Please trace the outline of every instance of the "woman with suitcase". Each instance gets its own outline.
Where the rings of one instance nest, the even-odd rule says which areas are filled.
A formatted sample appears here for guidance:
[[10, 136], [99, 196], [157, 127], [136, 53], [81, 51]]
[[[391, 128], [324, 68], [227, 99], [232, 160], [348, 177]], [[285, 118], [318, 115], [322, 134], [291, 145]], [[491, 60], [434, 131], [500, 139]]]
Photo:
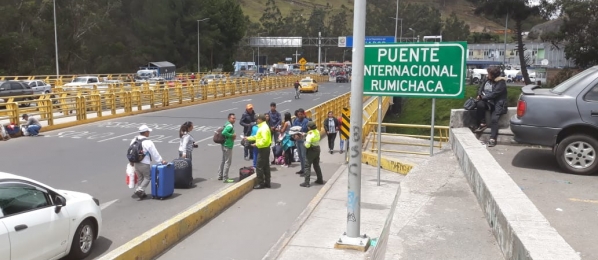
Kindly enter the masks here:
[[180, 139], [179, 152], [179, 158], [193, 159], [192, 158], [192, 152], [194, 148], [197, 148], [197, 143], [196, 145], [194, 139], [190, 134], [190, 133], [193, 129], [193, 123], [189, 121], [187, 121], [181, 125], [179, 132]]

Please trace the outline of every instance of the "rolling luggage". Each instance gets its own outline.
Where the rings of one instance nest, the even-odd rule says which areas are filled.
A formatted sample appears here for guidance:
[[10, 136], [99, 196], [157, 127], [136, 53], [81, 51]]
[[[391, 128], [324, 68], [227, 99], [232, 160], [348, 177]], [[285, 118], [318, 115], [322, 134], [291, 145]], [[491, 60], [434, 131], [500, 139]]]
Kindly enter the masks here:
[[151, 192], [152, 198], [157, 199], [162, 199], [170, 197], [174, 192], [174, 184], [175, 178], [174, 171], [175, 167], [170, 163], [165, 165], [151, 165]]
[[239, 173], [239, 181], [240, 181], [248, 177], [254, 173], [254, 171], [253, 167], [242, 167], [244, 168], [240, 168]]
[[174, 166], [174, 176], [175, 180], [174, 182], [175, 188], [191, 188], [193, 185], [193, 181], [192, 160], [184, 158], [175, 159], [172, 163]]

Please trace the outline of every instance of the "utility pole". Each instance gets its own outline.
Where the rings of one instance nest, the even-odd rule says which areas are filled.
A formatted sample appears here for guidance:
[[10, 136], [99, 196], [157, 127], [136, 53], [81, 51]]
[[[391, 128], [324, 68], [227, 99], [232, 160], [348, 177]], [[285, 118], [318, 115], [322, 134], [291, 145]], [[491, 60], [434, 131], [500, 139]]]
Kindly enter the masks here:
[[504, 41], [504, 49], [503, 62], [503, 66], [506, 66], [506, 62], [507, 44], [507, 32], [508, 24], [509, 14], [507, 11], [507, 14], [505, 24]]
[[56, 69], [56, 76], [59, 76], [59, 59], [58, 52], [57, 35], [57, 31], [56, 12], [56, 0], [53, 1], [53, 6], [54, 24], [55, 43], [55, 51]]
[[320, 70], [321, 66], [321, 32], [319, 32], [318, 35], [318, 70]]
[[[394, 39], [396, 43], [397, 40], [397, 33], [398, 25], [399, 5], [399, 0], [397, 0], [396, 3], [396, 8], [395, 25], [395, 34]], [[402, 24], [402, 21], [401, 22]]]
[[350, 101], [351, 109], [350, 131], [349, 148], [350, 153], [349, 162], [347, 167], [348, 175], [347, 218], [347, 231], [339, 238], [335, 244], [335, 248], [348, 249], [367, 250], [370, 243], [369, 239], [365, 234], [361, 236], [360, 227], [361, 217], [360, 213], [361, 191], [362, 143], [363, 134], [362, 132], [363, 100], [364, 66], [365, 38], [366, 8], [366, 4], [367, 0], [354, 0], [353, 43], [353, 53], [352, 58], [353, 78], [351, 82], [351, 97]]

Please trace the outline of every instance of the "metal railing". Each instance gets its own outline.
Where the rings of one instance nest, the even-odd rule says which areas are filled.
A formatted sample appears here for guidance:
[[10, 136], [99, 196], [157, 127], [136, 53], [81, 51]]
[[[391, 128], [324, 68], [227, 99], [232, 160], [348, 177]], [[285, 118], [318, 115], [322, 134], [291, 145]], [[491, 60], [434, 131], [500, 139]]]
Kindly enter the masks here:
[[[278, 76], [256, 81], [244, 79], [201, 85], [196, 81], [177, 82], [173, 85], [169, 84], [160, 84], [152, 85], [145, 83], [139, 86], [135, 85], [113, 84], [101, 89], [96, 86], [89, 88], [81, 88], [74, 90], [66, 90], [62, 88], [56, 88], [53, 93], [48, 94], [12, 97], [6, 97], [6, 102], [0, 104], [0, 123], [5, 120], [18, 125], [20, 115], [26, 113], [33, 116], [39, 116], [41, 122], [45, 121], [47, 125], [42, 129], [45, 131], [140, 113], [182, 106], [192, 105], [211, 100], [263, 92], [284, 88], [292, 87], [294, 82], [301, 78], [297, 76]], [[338, 101], [344, 97], [348, 101], [348, 96], [344, 95], [317, 107], [310, 112], [313, 119], [314, 115], [318, 121], [322, 116], [323, 110], [330, 109], [338, 112], [342, 107]], [[324, 82], [328, 81], [328, 76], [311, 76], [319, 82]]]
[[[449, 136], [449, 131], [450, 127], [446, 126], [434, 126], [435, 132], [438, 134], [433, 137], [435, 141], [434, 147], [442, 149], [442, 144], [448, 142]], [[431, 129], [430, 125], [402, 124], [388, 123], [383, 123], [380, 125], [387, 127], [405, 128], [416, 129]], [[372, 152], [377, 152], [377, 133], [374, 126], [377, 126], [377, 122], [367, 122], [368, 125], [372, 126], [372, 131], [373, 133], [371, 142], [371, 146], [368, 150]], [[382, 136], [397, 136], [414, 138], [421, 139], [430, 140], [430, 135], [397, 134], [383, 133], [382, 132]], [[430, 144], [423, 144], [403, 142], [396, 142], [382, 141], [381, 144], [389, 144], [411, 146], [430, 147]], [[402, 150], [391, 150], [381, 149], [382, 152], [386, 152], [407, 154], [426, 155], [431, 155], [427, 152], [404, 151]]]

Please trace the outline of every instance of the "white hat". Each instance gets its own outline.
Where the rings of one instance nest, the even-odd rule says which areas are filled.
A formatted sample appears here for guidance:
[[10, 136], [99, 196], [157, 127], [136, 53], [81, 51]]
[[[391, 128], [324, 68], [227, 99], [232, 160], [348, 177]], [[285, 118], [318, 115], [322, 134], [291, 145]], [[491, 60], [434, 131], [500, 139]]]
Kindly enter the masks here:
[[143, 125], [139, 127], [139, 132], [141, 133], [146, 132], [150, 132], [153, 130], [147, 126], [148, 125], [144, 125], [146, 124]]

